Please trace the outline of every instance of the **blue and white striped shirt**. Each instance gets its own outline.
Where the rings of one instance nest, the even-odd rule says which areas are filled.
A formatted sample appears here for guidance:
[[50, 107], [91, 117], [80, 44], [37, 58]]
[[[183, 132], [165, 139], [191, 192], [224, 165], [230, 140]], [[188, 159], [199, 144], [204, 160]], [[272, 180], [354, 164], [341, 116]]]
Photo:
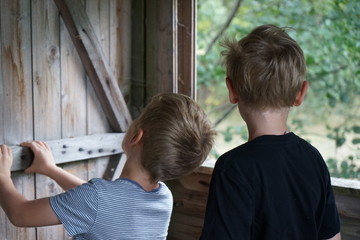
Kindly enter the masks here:
[[173, 204], [171, 192], [164, 183], [159, 182], [160, 187], [150, 192], [145, 191], [139, 184], [129, 179], [120, 178], [114, 181], [108, 181], [101, 179], [92, 179], [87, 183], [50, 198], [50, 203], [52, 208], [66, 229], [70, 236], [74, 236], [74, 239], [94, 239], [115, 240], [120, 239], [124, 240], [131, 239], [166, 239]]

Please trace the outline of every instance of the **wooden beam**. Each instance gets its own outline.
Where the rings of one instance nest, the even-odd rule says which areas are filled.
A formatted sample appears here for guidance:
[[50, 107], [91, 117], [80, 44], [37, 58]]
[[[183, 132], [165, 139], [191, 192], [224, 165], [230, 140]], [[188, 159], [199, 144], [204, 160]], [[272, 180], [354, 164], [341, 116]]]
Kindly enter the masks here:
[[[100, 134], [78, 137], [63, 139], [58, 140], [46, 141], [49, 145], [51, 147], [56, 164], [60, 164], [70, 162], [92, 158], [96, 158], [105, 156], [109, 156], [122, 153], [123, 151], [121, 146], [123, 138], [126, 133], [107, 133], [103, 134]], [[27, 148], [22, 147], [18, 146], [12, 146], [11, 148], [13, 152], [13, 163], [11, 171], [16, 171], [23, 170], [28, 167], [33, 159], [33, 155], [31, 151]]]
[[153, 96], [161, 92], [177, 92], [177, 37], [176, 24], [177, 0], [147, 0], [145, 6], [145, 15], [146, 19], [145, 26], [145, 59], [146, 69], [145, 73], [146, 83], [146, 100], [149, 100]]
[[189, 96], [196, 100], [196, 4], [197, 0], [178, 0], [177, 4], [178, 4], [177, 12], [178, 16], [177, 28], [178, 36], [178, 57], [177, 61], [178, 67], [178, 92]]
[[112, 70], [107, 62], [98, 40], [82, 4], [81, 1], [75, 0], [54, 0], [65, 23], [82, 62], [101, 104], [110, 124], [112, 130], [117, 132], [126, 130], [131, 122], [131, 117]]

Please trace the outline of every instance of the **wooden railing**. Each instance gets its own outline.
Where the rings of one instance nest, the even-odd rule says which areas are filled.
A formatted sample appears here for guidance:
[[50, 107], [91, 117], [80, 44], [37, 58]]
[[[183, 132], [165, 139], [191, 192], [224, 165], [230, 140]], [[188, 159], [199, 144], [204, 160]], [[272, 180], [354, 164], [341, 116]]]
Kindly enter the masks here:
[[335, 178], [332, 178], [331, 180], [335, 196], [337, 206], [340, 217], [341, 224], [341, 228], [342, 240], [360, 240], [360, 181]]

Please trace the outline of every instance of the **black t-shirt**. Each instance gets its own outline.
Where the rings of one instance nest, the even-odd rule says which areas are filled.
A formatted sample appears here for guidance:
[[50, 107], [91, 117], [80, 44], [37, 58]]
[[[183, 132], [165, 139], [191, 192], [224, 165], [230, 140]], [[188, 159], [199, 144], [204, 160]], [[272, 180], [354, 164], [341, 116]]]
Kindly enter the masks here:
[[339, 219], [331, 186], [329, 173], [326, 164], [318, 151], [307, 142], [292, 133], [279, 136], [271, 135], [261, 136], [229, 151], [221, 156], [216, 163], [212, 177], [203, 230], [201, 240], [253, 239], [294, 240], [299, 239], [306, 240], [331, 238], [340, 231]]

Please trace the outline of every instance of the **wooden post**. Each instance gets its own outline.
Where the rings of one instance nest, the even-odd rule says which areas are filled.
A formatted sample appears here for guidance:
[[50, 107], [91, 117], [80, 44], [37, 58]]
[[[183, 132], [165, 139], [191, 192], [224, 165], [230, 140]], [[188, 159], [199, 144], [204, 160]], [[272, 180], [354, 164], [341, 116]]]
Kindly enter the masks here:
[[148, 0], [146, 2], [145, 15], [146, 13], [145, 34], [146, 50], [145, 54], [146, 74], [146, 96], [149, 100], [154, 95], [161, 92], [177, 92], [177, 42], [176, 19], [176, 9], [177, 7], [176, 0]]
[[196, 5], [196, 0], [178, 0], [178, 20], [177, 24], [178, 38], [178, 57], [177, 61], [178, 67], [178, 92], [189, 96], [196, 100]]

